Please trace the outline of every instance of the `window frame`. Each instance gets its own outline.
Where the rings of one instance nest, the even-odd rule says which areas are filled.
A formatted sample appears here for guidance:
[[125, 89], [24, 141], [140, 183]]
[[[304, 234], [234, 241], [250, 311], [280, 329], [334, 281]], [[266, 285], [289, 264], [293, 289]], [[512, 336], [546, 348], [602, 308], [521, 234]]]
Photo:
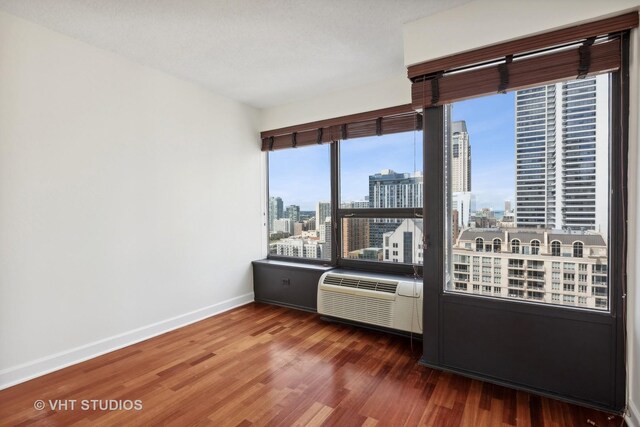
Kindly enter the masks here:
[[[340, 208], [340, 149], [341, 139], [329, 143], [330, 157], [330, 177], [332, 232], [331, 259], [317, 259], [270, 254], [268, 248], [269, 243], [268, 206], [270, 196], [269, 189], [269, 154], [267, 154], [266, 181], [266, 206], [265, 210], [267, 217], [267, 259], [305, 264], [329, 266], [378, 273], [404, 274], [422, 277], [423, 265], [414, 263], [409, 264], [381, 261], [373, 261], [348, 259], [342, 256], [342, 228], [344, 219], [366, 219], [375, 218], [412, 219], [423, 219], [423, 207], [407, 208]], [[423, 254], [422, 259], [424, 263], [424, 233], [423, 240], [420, 244], [423, 248]]]

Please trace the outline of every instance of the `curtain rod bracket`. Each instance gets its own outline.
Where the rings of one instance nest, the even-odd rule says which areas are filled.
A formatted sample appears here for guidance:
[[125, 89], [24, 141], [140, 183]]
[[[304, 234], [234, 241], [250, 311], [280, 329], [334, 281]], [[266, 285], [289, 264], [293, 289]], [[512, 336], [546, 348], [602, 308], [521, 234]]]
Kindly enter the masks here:
[[439, 81], [443, 74], [444, 73], [440, 72], [435, 75], [431, 80], [431, 106], [433, 107], [437, 105], [439, 101], [440, 97], [440, 92]]
[[509, 82], [509, 66], [513, 61], [513, 55], [507, 55], [505, 58], [505, 62], [498, 65], [498, 69], [500, 76], [500, 80], [497, 92], [505, 95]]
[[594, 44], [596, 37], [591, 37], [585, 40], [585, 41], [579, 49], [579, 63], [577, 79], [583, 79], [588, 75], [591, 64], [591, 46]]

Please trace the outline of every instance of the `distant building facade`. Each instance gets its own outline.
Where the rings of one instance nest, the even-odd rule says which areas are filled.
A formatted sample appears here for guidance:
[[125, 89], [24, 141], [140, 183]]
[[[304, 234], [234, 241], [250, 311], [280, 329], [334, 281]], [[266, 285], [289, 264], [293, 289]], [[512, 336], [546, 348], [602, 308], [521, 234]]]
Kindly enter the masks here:
[[411, 219], [405, 219], [392, 231], [384, 233], [383, 238], [383, 261], [411, 264], [423, 264], [423, 224], [421, 220]]
[[453, 247], [452, 289], [456, 291], [489, 296], [589, 308], [606, 309], [608, 305], [608, 290], [607, 273], [608, 269], [607, 248], [603, 235], [593, 232], [568, 232], [560, 230], [540, 230], [523, 228], [510, 230], [496, 229], [469, 229], [462, 231], [458, 240]]
[[[386, 169], [379, 173], [369, 176], [369, 208], [416, 208], [421, 212], [423, 204], [423, 177], [421, 172], [412, 173], [397, 173], [390, 169]], [[369, 233], [369, 247], [383, 248], [383, 234], [395, 230], [401, 221], [396, 219], [371, 219]]]
[[471, 148], [469, 140], [469, 135], [465, 121], [453, 121], [451, 124], [451, 180], [451, 192], [471, 192]]
[[594, 230], [606, 236], [608, 225], [608, 204], [596, 202], [608, 200], [609, 114], [609, 83], [607, 74], [594, 77], [525, 89], [516, 92], [516, 223], [517, 227], [536, 226], [553, 229]]

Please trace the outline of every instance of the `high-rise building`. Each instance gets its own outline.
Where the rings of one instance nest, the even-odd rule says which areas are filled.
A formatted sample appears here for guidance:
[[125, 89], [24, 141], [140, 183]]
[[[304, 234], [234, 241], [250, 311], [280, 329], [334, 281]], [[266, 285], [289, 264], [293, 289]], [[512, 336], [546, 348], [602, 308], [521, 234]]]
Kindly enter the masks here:
[[291, 205], [286, 207], [284, 214], [284, 218], [288, 218], [293, 222], [299, 222], [300, 220], [300, 207], [296, 205]]
[[476, 197], [470, 192], [456, 192], [452, 193], [451, 206], [452, 210], [458, 210], [458, 224], [460, 228], [466, 228], [470, 226], [472, 214], [476, 212]]
[[316, 206], [316, 214], [315, 221], [317, 229], [321, 231], [326, 218], [331, 216], [331, 202], [318, 202]]
[[325, 219], [320, 233], [321, 235], [320, 241], [322, 246], [322, 258], [327, 259], [331, 258], [332, 237], [331, 228], [331, 218], [330, 216]]
[[269, 229], [273, 231], [274, 221], [283, 217], [283, 200], [279, 197], [269, 197], [269, 207], [268, 212], [269, 218]]
[[509, 200], [505, 200], [504, 203], [504, 213], [510, 212], [511, 210], [511, 201]]
[[453, 121], [451, 125], [452, 136], [451, 141], [452, 146], [451, 167], [451, 192], [467, 192], [471, 191], [471, 148], [469, 138], [465, 121]]
[[[348, 257], [353, 258], [356, 251], [367, 248], [369, 244], [369, 220], [364, 218], [347, 218], [342, 221], [342, 247], [343, 257]], [[363, 201], [350, 201], [341, 203], [341, 207], [346, 209], [369, 208], [369, 203], [367, 199]], [[356, 257], [360, 256], [360, 257], [364, 256], [362, 252], [358, 252]]]
[[516, 223], [517, 227], [538, 226], [549, 228], [580, 230], [595, 230], [607, 236], [608, 215], [607, 203], [596, 203], [597, 200], [608, 200], [608, 149], [609, 84], [607, 75], [594, 77], [516, 91]]
[[281, 218], [273, 221], [272, 232], [278, 233], [278, 232], [282, 233], [286, 233], [292, 236], [293, 232], [293, 222], [288, 218]]
[[[380, 173], [369, 176], [369, 208], [410, 208], [414, 207], [421, 211], [423, 204], [423, 176], [421, 172], [412, 173], [397, 173], [389, 169], [385, 169]], [[372, 219], [370, 222], [370, 228], [369, 232], [370, 238], [370, 247], [382, 248], [382, 237], [384, 233], [394, 231], [401, 221], [394, 219]]]

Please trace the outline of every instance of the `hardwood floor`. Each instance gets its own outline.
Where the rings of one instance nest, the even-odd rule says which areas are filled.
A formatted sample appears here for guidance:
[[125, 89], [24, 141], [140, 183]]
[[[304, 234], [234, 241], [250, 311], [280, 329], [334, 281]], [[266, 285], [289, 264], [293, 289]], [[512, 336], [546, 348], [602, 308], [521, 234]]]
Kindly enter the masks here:
[[[237, 426], [261, 425], [418, 426], [620, 426], [623, 419], [605, 413], [419, 366], [416, 362], [421, 352], [421, 344], [408, 339], [323, 321], [316, 315], [263, 304], [250, 304], [166, 334], [4, 390], [0, 391], [0, 424], [13, 426], [34, 425], [198, 425]], [[115, 404], [132, 405], [140, 399], [142, 410], [93, 410], [91, 400], [116, 401]], [[50, 401], [67, 401], [67, 408], [51, 409]], [[40, 411], [34, 408], [35, 400], [43, 400], [46, 407]], [[75, 410], [69, 407], [75, 399]]]

